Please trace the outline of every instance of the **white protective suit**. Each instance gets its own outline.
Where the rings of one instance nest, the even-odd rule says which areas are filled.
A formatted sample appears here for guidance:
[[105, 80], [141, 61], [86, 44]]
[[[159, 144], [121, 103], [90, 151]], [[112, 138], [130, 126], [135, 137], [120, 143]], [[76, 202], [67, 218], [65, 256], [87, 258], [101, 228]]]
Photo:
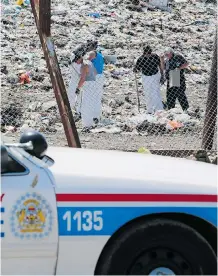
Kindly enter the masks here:
[[81, 68], [81, 64], [78, 64], [74, 62], [74, 63], [71, 64], [70, 71], [71, 76], [70, 79], [68, 91], [68, 98], [72, 109], [76, 109], [76, 112], [79, 113], [81, 112], [81, 95], [76, 95], [76, 89], [78, 85], [80, 79], [81, 71], [80, 73]]
[[83, 127], [89, 127], [93, 126], [94, 122], [93, 120], [95, 117], [97, 101], [97, 97], [98, 91], [96, 88], [96, 71], [93, 65], [89, 60], [85, 63], [88, 64], [89, 68], [89, 72], [86, 78], [86, 80], [84, 84], [81, 89], [81, 100], [82, 98], [81, 105], [81, 111], [82, 123]]
[[98, 74], [96, 75], [95, 90], [95, 96], [94, 94], [95, 100], [95, 106], [93, 112], [93, 116], [99, 120], [100, 120], [101, 115], [102, 111], [102, 99], [103, 95], [104, 79], [104, 74]]
[[157, 111], [158, 110], [163, 110], [163, 106], [162, 101], [160, 90], [160, 73], [158, 72], [157, 74], [150, 76], [148, 76], [142, 75], [142, 83], [143, 85], [145, 98], [147, 110], [148, 113], [153, 113]]

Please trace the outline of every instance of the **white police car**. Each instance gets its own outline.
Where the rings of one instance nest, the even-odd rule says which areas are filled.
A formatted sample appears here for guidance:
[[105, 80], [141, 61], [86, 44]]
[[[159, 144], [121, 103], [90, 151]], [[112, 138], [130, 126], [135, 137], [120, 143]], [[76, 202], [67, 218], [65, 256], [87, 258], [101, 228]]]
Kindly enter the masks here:
[[217, 205], [216, 166], [198, 162], [167, 157], [129, 153], [63, 148], [49, 148], [45, 156], [43, 152], [48, 148], [45, 139], [35, 132], [29, 132], [22, 136], [20, 145], [1, 145], [1, 274], [32, 275], [64, 275], [98, 274], [108, 275], [185, 275], [217, 275]]

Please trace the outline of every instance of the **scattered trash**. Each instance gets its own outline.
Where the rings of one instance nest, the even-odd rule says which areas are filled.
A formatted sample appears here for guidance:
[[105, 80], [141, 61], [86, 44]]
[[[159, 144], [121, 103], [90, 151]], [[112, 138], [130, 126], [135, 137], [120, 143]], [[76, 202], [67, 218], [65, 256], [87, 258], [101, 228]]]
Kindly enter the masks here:
[[8, 105], [1, 108], [1, 126], [9, 126], [18, 127], [21, 125], [21, 121], [23, 116], [23, 112], [21, 108], [15, 103], [10, 103], [12, 104], [8, 104]]
[[176, 121], [168, 121], [166, 127], [166, 129], [171, 130], [177, 129], [182, 127], [185, 126], [181, 123]]
[[9, 3], [10, 5], [9, 0], [1, 0], [1, 3], [5, 5], [9, 5]]
[[210, 24], [209, 20], [203, 20], [201, 21], [197, 20], [192, 23], [190, 24], [193, 25], [198, 25], [196, 26], [203, 25], [209, 25]]
[[151, 134], [154, 133], [163, 133], [167, 131], [175, 130], [187, 127], [195, 126], [199, 121], [196, 119], [191, 119], [190, 115], [183, 113], [179, 108], [175, 108], [168, 111], [158, 111], [154, 114], [148, 114], [144, 113], [130, 118], [129, 121], [131, 125], [136, 127], [136, 129], [140, 132], [147, 132]]
[[[195, 0], [184, 3], [172, 3], [174, 13], [160, 12], [169, 8], [162, 0], [146, 1], [147, 6], [141, 6], [139, 13], [126, 8], [127, 1], [116, 1], [96, 0], [93, 6], [93, 1], [74, 2], [70, 0], [67, 6], [55, 0], [52, 11], [53, 36], [54, 34], [60, 67], [67, 85], [68, 75], [68, 66], [66, 62], [75, 48], [89, 39], [97, 39], [100, 45], [99, 49], [105, 57], [105, 80], [102, 113], [104, 117], [97, 126], [96, 131], [133, 136], [129, 141], [135, 145], [138, 138], [142, 138], [145, 147], [150, 147], [152, 142], [157, 144], [151, 147], [169, 146], [172, 140], [179, 148], [183, 141], [184, 136], [184, 147], [193, 147], [202, 138], [197, 134], [202, 133], [205, 106], [206, 88], [209, 78], [209, 69], [208, 64], [211, 58], [216, 20], [211, 9], [217, 10], [212, 4], [206, 5]], [[19, 128], [16, 124], [32, 127], [53, 133], [54, 129], [59, 129], [61, 124], [46, 64], [36, 32], [37, 32], [30, 8], [26, 8], [28, 1], [6, 0], [1, 0], [2, 30], [2, 52], [1, 81], [4, 94], [2, 98], [2, 109], [7, 106], [8, 100], [12, 99], [16, 104], [22, 103], [22, 109], [18, 122], [9, 116], [2, 120], [8, 126]], [[190, 64], [190, 71], [186, 75], [187, 93], [191, 109], [185, 114], [180, 107], [166, 111], [159, 111], [152, 115], [144, 113], [138, 115], [134, 76], [132, 70], [133, 64], [132, 60], [140, 55], [145, 38], [158, 55], [168, 46], [185, 55]], [[17, 73], [20, 69], [24, 70], [23, 74], [31, 70], [31, 80], [29, 84], [24, 80], [24, 85], [19, 86], [20, 79]], [[146, 111], [140, 76], [138, 74], [140, 99], [142, 103], [141, 112]], [[53, 54], [54, 45], [48, 42], [47, 46], [51, 54]], [[162, 96], [166, 97], [166, 85], [161, 86]], [[182, 134], [190, 130], [191, 137], [186, 145], [187, 135]], [[115, 145], [118, 149], [121, 143], [114, 140]], [[54, 143], [60, 140], [59, 136], [54, 138]], [[75, 123], [81, 128], [81, 120]], [[146, 21], [143, 15], [146, 11]], [[184, 28], [187, 23], [192, 24]], [[161, 18], [163, 22], [161, 30]]]
[[169, 1], [167, 0], [149, 0], [148, 8], [152, 9], [152, 8], [154, 9], [155, 8], [159, 9], [163, 11], [172, 12], [172, 9], [168, 4]]
[[9, 74], [7, 77], [7, 82], [11, 84], [15, 84], [19, 82], [19, 79], [17, 75], [13, 74]]
[[1, 73], [5, 74], [6, 76], [8, 73], [8, 71], [6, 66], [1, 66]]
[[21, 73], [20, 76], [20, 84], [29, 84], [31, 82], [30, 77], [30, 73], [28, 72], [24, 73]]
[[116, 64], [117, 60], [117, 56], [115, 55], [104, 55], [105, 62], [111, 64]]
[[50, 101], [49, 101], [42, 104], [41, 109], [43, 111], [47, 111], [56, 110], [57, 108], [57, 102], [54, 100]]
[[14, 133], [14, 131], [15, 133], [17, 129], [15, 128], [17, 127], [12, 126], [7, 126], [5, 127], [6, 131]]
[[23, 124], [20, 129], [21, 134], [22, 133], [29, 129], [30, 128], [28, 124]]
[[111, 72], [112, 71], [113, 71], [117, 68], [113, 65], [111, 64], [109, 64], [105, 66], [105, 69]]
[[24, 4], [24, 0], [17, 0], [16, 3], [16, 5], [20, 6]]
[[89, 13], [88, 16], [95, 18], [100, 18], [101, 17], [100, 13]]
[[100, 126], [106, 126], [113, 125], [115, 122], [112, 120], [108, 118], [101, 118], [99, 125]]
[[53, 15], [66, 16], [67, 12], [65, 8], [63, 7], [58, 7], [54, 9], [52, 7], [51, 11], [51, 15]]
[[103, 128], [99, 128], [91, 129], [90, 132], [95, 133], [104, 133], [117, 134], [122, 132], [122, 130], [120, 128], [116, 127], [109, 128], [101, 127]]
[[129, 74], [130, 71], [128, 70], [129, 71], [125, 70], [121, 70], [119, 71], [117, 70], [113, 70], [112, 72], [111, 70], [111, 74], [114, 78], [115, 77], [123, 76]]
[[149, 154], [151, 154], [150, 150], [146, 149], [145, 147], [141, 147], [140, 149], [139, 147], [138, 153]]
[[183, 123], [188, 122], [190, 120], [190, 116], [187, 114], [178, 114], [174, 116], [175, 121], [177, 121]]

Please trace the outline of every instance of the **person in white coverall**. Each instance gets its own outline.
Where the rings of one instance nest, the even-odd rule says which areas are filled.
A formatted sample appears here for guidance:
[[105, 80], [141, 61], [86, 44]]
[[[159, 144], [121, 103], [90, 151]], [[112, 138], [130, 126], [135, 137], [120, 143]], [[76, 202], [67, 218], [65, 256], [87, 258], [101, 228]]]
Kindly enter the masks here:
[[75, 92], [80, 98], [81, 96], [81, 115], [82, 119], [83, 131], [88, 131], [94, 124], [93, 117], [95, 105], [94, 103], [95, 101], [95, 85], [96, 77], [97, 73], [94, 66], [93, 65], [90, 61], [84, 62], [83, 57], [81, 54], [76, 54], [74, 60], [77, 64], [81, 65], [80, 72], [80, 76], [79, 81]]
[[139, 72], [139, 70], [142, 74], [142, 83], [143, 85], [146, 104], [147, 112], [150, 114], [152, 114], [158, 110], [163, 110], [163, 105], [160, 92], [160, 85], [164, 80], [163, 70], [164, 66], [161, 59], [160, 58], [157, 54], [152, 53], [152, 50], [150, 46], [146, 46], [143, 50], [143, 55], [137, 60], [136, 65], [134, 69], [134, 72]]
[[97, 73], [96, 77], [95, 86], [95, 93], [94, 97], [95, 105], [93, 112], [94, 112], [93, 115], [95, 123], [98, 123], [100, 119], [102, 110], [102, 101], [104, 82], [104, 76], [103, 72], [104, 66], [104, 60], [103, 55], [99, 52], [95, 50], [96, 51], [91, 51], [89, 54], [89, 60], [91, 61], [95, 68]]
[[[81, 112], [81, 99], [80, 95], [76, 95], [76, 89], [78, 85], [80, 78], [80, 76], [81, 64], [76, 63], [78, 62], [73, 61], [71, 64], [70, 69], [70, 79], [68, 91], [68, 96], [71, 108], [71, 109], [75, 109], [77, 114], [79, 115]], [[73, 58], [74, 60], [75, 56], [73, 53]]]

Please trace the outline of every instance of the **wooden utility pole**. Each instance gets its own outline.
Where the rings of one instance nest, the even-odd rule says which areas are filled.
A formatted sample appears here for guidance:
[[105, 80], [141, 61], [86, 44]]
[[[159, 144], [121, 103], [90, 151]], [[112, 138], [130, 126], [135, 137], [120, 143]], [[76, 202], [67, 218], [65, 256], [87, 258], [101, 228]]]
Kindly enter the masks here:
[[62, 76], [58, 62], [53, 42], [51, 36], [51, 0], [31, 0], [31, 5], [41, 43], [46, 61], [55, 95], [57, 102], [60, 114], [64, 128], [69, 147], [81, 147], [80, 141], [73, 117], [72, 111], [70, 105]]
[[206, 150], [211, 150], [213, 146], [214, 136], [216, 127], [217, 115], [217, 29], [216, 32], [214, 45], [213, 58], [210, 78], [209, 86], [207, 102], [206, 109], [204, 125], [203, 131], [202, 148]]

